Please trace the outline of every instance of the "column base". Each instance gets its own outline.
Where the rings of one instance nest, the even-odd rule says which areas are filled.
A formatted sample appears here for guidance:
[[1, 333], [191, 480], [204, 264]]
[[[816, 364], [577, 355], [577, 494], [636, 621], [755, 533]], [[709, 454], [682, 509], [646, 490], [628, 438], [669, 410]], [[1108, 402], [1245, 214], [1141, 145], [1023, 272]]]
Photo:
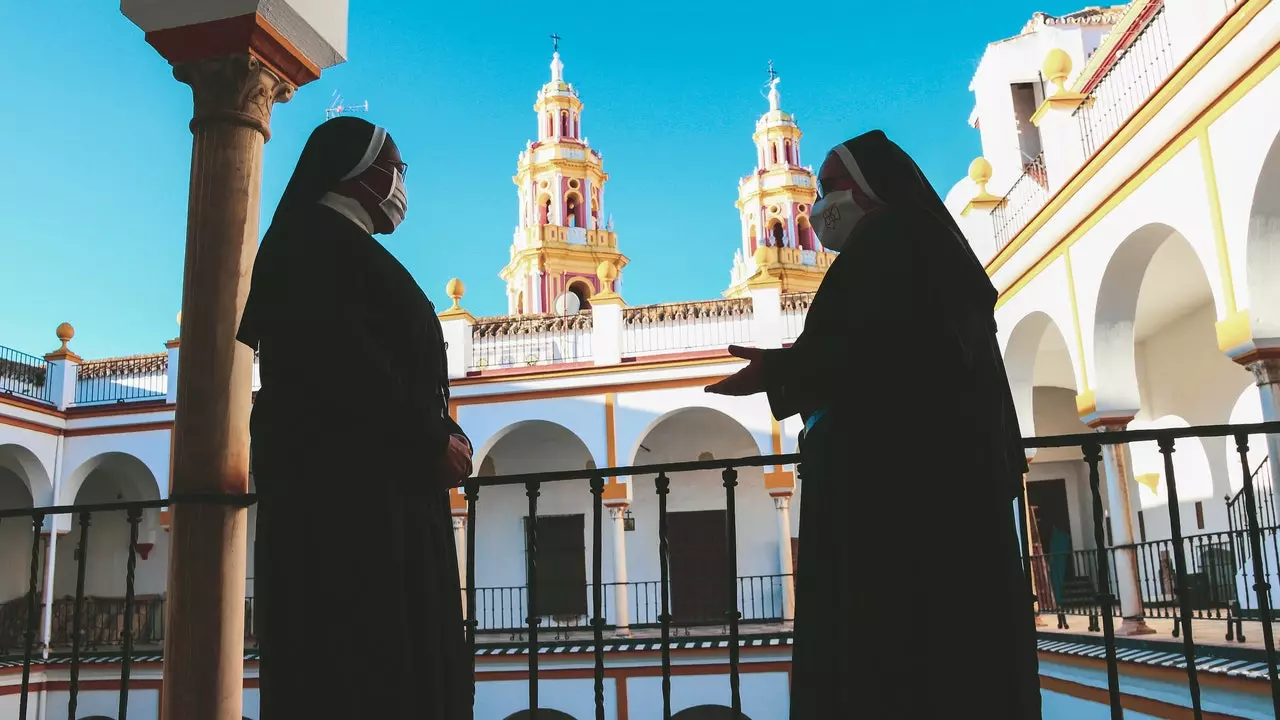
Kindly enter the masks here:
[[1148, 626], [1142, 616], [1128, 618], [1123, 618], [1121, 624], [1115, 631], [1116, 636], [1132, 636], [1154, 634], [1157, 632]]
[[632, 638], [632, 633], [629, 627], [620, 627], [615, 629], [613, 636], [617, 638]]
[[1033, 614], [1035, 619], [1034, 623], [1036, 627], [1048, 627], [1042, 616], [1038, 611]]

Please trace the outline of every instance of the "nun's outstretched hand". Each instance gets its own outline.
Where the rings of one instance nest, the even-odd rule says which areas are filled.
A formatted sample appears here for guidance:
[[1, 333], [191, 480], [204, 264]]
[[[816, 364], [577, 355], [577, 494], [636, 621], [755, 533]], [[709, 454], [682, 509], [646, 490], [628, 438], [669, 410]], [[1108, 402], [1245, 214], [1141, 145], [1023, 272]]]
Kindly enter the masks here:
[[730, 345], [727, 350], [732, 356], [749, 361], [748, 365], [733, 375], [704, 388], [706, 392], [716, 394], [731, 396], [749, 396], [764, 391], [764, 353], [763, 349]]

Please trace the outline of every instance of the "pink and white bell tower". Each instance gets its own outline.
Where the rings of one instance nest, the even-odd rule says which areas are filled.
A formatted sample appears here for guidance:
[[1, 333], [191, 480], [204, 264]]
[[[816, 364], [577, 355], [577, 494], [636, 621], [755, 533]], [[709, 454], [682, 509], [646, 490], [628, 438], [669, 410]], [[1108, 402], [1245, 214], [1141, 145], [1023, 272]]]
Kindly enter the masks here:
[[[552, 36], [557, 45], [550, 64], [551, 78], [538, 92], [534, 106], [538, 139], [527, 143], [525, 150], [519, 154], [517, 174], [512, 178], [518, 189], [519, 221], [514, 234], [509, 264], [499, 274], [507, 282], [509, 314], [565, 314], [589, 307], [591, 298], [599, 292], [619, 291], [620, 273], [628, 261], [618, 250], [611, 218], [605, 213], [604, 192], [607, 179], [600, 153], [591, 148], [583, 132], [582, 114], [584, 107], [575, 88], [564, 80], [564, 65], [558, 52], [558, 37]], [[610, 262], [618, 272], [605, 288], [598, 272], [601, 262]]]

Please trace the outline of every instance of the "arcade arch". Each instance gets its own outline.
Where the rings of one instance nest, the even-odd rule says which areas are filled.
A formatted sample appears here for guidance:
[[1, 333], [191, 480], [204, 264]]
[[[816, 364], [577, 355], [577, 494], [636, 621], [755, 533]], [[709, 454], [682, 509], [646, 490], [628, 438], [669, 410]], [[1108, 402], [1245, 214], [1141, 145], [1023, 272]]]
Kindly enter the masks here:
[[[48, 504], [47, 502], [35, 502], [34, 497], [45, 488], [48, 479], [42, 479], [43, 467], [31, 451], [19, 445], [0, 445], [0, 509], [18, 509]], [[23, 596], [27, 591], [32, 537], [32, 520], [25, 518], [8, 518], [0, 521], [0, 605]], [[48, 487], [46, 495], [52, 497], [52, 488]]]

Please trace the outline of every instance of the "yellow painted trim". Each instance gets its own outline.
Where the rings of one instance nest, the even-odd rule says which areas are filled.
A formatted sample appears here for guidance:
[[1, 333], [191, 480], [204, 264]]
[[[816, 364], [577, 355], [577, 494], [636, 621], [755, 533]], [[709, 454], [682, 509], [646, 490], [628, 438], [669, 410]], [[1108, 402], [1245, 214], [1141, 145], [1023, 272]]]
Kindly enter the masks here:
[[1215, 331], [1219, 349], [1226, 354], [1251, 342], [1253, 338], [1250, 314], [1247, 309], [1240, 309], [1233, 312], [1221, 321], [1215, 322]]
[[604, 398], [605, 414], [606, 454], [609, 467], [618, 467], [616, 443], [616, 394], [612, 392], [607, 392]]
[[[1121, 129], [1113, 138], [1090, 158], [1049, 202], [987, 266], [988, 275], [992, 275], [1002, 267], [1072, 198], [1202, 69], [1272, 0], [1247, 0], [1234, 10], [1230, 17], [1161, 87], [1157, 92]], [[1100, 205], [1088, 214], [1000, 296], [997, 308], [1024, 287], [1080, 237], [1085, 234], [1188, 144], [1199, 130], [1209, 126], [1280, 65], [1280, 46], [1276, 46], [1191, 120], [1153, 157], [1128, 178]]]
[[1078, 416], [1082, 418], [1092, 415], [1096, 413], [1096, 400], [1094, 391], [1087, 388], [1084, 392], [1080, 393], [1076, 396], [1076, 404]]
[[1088, 359], [1086, 355], [1083, 333], [1079, 317], [1078, 303], [1073, 271], [1069, 250], [1064, 249], [1064, 258], [1068, 289], [1068, 295], [1071, 309], [1073, 329], [1081, 368], [1081, 381], [1084, 389], [1088, 390], [1090, 386], [1088, 371]]
[[1198, 136], [1201, 159], [1205, 178], [1208, 200], [1216, 247], [1223, 294], [1228, 316], [1235, 314], [1237, 307], [1229, 255], [1214, 161], [1212, 155], [1211, 145], [1207, 127], [1199, 129]]

